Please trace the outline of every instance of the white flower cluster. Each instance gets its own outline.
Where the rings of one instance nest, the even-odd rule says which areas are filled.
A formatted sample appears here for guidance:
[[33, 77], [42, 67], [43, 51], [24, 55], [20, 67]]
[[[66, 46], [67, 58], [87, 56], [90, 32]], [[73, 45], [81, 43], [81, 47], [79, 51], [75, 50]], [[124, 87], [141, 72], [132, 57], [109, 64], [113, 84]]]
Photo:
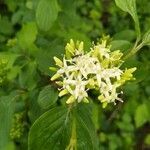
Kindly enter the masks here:
[[83, 42], [80, 42], [74, 43], [73, 39], [69, 41], [71, 42], [66, 45], [66, 53], [62, 61], [56, 57], [54, 57], [55, 62], [58, 67], [57, 70], [56, 74], [50, 79], [53, 80], [57, 80], [56, 83], [61, 86], [61, 90], [59, 94], [59, 96], [63, 96], [64, 95], [69, 94], [70, 96], [66, 102], [68, 104], [72, 103], [76, 101], [78, 102], [85, 101], [83, 102], [88, 102], [88, 90], [93, 89], [95, 89], [99, 94], [98, 99], [102, 102], [104, 107], [109, 103], [113, 101], [115, 105], [115, 101], [117, 100], [122, 102], [122, 101], [118, 96], [117, 88], [132, 78], [132, 74], [135, 70], [135, 68], [127, 69], [124, 71], [119, 68], [123, 61], [121, 59], [122, 55], [123, 55], [119, 50], [111, 52], [110, 50], [110, 46], [106, 46], [106, 40], [102, 40], [102, 42], [97, 44], [93, 46], [89, 52], [85, 53], [83, 47]]

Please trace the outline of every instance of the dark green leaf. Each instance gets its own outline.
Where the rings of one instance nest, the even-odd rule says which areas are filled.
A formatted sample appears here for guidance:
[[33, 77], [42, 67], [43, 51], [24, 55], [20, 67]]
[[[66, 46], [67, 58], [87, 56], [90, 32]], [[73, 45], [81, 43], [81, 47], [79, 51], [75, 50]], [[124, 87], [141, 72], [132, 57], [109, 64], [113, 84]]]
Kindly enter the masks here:
[[[71, 113], [67, 112], [70, 110], [63, 107], [56, 107], [47, 112], [40, 117], [33, 125], [30, 131], [29, 138], [29, 150], [35, 150], [33, 149], [41, 150], [45, 150], [49, 149], [54, 150], [58, 150], [67, 148], [71, 148], [76, 147], [81, 150], [85, 150], [85, 146], [87, 150], [97, 150], [98, 148], [98, 143], [95, 129], [91, 118], [91, 114], [88, 106], [84, 106], [80, 105], [80, 106], [76, 108], [71, 108], [74, 109], [69, 112]], [[75, 137], [73, 136], [76, 139], [71, 139], [73, 134], [75, 134]], [[72, 140], [74, 141], [75, 140], [75, 144], [74, 142], [72, 146]], [[71, 147], [70, 147], [70, 143], [71, 143]]]
[[42, 115], [33, 125], [31, 128], [29, 135], [29, 150], [50, 150], [48, 149], [55, 150], [59, 150], [61, 149], [65, 150], [65, 146], [69, 141], [70, 129], [68, 125], [69, 125], [70, 120], [67, 112], [69, 111], [64, 107], [55, 107]]
[[39, 105], [43, 108], [47, 108], [54, 104], [57, 100], [58, 96], [58, 92], [51, 86], [49, 85], [47, 86], [46, 86], [41, 90], [39, 94], [38, 101]]
[[86, 150], [97, 150], [98, 148], [98, 139], [96, 133], [96, 131], [91, 118], [91, 114], [90, 110], [88, 106], [85, 106], [79, 105], [76, 111], [76, 124], [77, 128], [76, 126], [77, 138], [77, 149], [81, 150], [85, 150], [86, 147]]
[[15, 98], [15, 93], [13, 93], [8, 96], [4, 96], [0, 98], [0, 121], [1, 119], [0, 128], [0, 150], [8, 150], [7, 147], [10, 141], [9, 136], [9, 134], [11, 126], [12, 120], [14, 110], [15, 106], [14, 108], [15, 100], [14, 102]]
[[47, 75], [53, 76], [52, 75], [55, 73], [51, 71], [50, 72], [49, 67], [54, 65], [54, 61], [53, 57], [56, 56], [61, 57], [61, 54], [65, 53], [64, 52], [64, 47], [62, 46], [63, 44], [61, 40], [60, 42], [60, 39], [55, 40], [51, 41], [51, 42], [47, 40], [45, 41], [42, 39], [41, 38], [38, 42], [40, 43], [40, 47], [42, 47], [42, 49], [39, 49], [37, 53], [36, 54], [36, 60], [38, 65], [38, 69], [43, 73]]
[[35, 120], [39, 118], [39, 115], [40, 117], [43, 113], [43, 111], [40, 107], [37, 101], [39, 92], [39, 88], [38, 90], [37, 88], [32, 90], [29, 92], [30, 105], [30, 109], [28, 113], [28, 117], [29, 117], [31, 123], [33, 124], [35, 121]]

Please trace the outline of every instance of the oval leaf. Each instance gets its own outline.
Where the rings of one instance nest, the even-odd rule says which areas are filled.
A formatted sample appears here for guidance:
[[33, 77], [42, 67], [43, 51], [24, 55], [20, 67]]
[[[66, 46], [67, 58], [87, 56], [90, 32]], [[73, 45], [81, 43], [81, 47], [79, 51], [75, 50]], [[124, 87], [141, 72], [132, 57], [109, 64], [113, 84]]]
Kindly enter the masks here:
[[80, 150], [91, 150], [97, 150], [98, 148], [98, 139], [96, 135], [96, 133], [91, 117], [90, 118], [91, 115], [89, 111], [89, 107], [81, 105], [79, 106], [81, 107], [73, 108], [72, 109], [72, 110], [68, 109], [65, 107], [56, 107], [50, 110], [41, 116], [33, 125], [29, 133], [29, 150], [46, 150], [50, 149], [53, 150], [57, 150], [61, 149], [63, 150], [67, 150], [76, 148]]
[[135, 26], [138, 37], [140, 37], [140, 31], [139, 22], [136, 9], [136, 0], [115, 0], [117, 6], [124, 11], [129, 13], [132, 17], [135, 23]]
[[38, 5], [37, 8], [36, 13], [36, 17], [37, 23], [40, 29], [44, 31], [48, 31], [50, 29], [54, 22], [57, 18], [59, 9], [57, 8], [59, 8], [58, 5], [57, 0], [40, 0]]
[[96, 130], [93, 123], [91, 118], [91, 114], [90, 110], [88, 106], [81, 105], [77, 108], [76, 115], [76, 122], [77, 126], [76, 128], [77, 136], [77, 149], [82, 150], [98, 150], [98, 138], [96, 134]]
[[115, 40], [111, 42], [111, 47], [112, 45], [111, 50], [122, 50], [123, 52], [129, 49], [132, 45], [129, 41], [123, 40]]
[[126, 40], [131, 42], [136, 39], [136, 34], [134, 30], [132, 30], [126, 29], [128, 30], [124, 30], [115, 34], [113, 37], [114, 40]]
[[52, 150], [65, 149], [65, 146], [68, 142], [70, 131], [68, 125], [69, 120], [67, 112], [69, 111], [64, 107], [55, 107], [42, 115], [39, 119], [37, 119], [31, 128], [29, 134], [29, 150], [47, 150], [51, 149]]
[[40, 91], [39, 95], [38, 100], [39, 105], [43, 108], [47, 108], [52, 105], [56, 102], [58, 97], [58, 93], [54, 88], [49, 85], [45, 87]]

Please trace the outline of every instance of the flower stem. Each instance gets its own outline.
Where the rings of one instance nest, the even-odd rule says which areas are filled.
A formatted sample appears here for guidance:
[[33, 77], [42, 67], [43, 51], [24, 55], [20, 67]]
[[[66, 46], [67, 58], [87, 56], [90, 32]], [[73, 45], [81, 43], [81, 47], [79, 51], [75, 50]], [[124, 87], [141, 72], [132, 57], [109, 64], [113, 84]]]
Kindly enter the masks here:
[[77, 146], [76, 142], [77, 144], [76, 131], [76, 121], [74, 116], [72, 126], [72, 130], [70, 142], [66, 149], [67, 150], [77, 150]]
[[125, 60], [134, 55], [145, 45], [142, 43], [141, 42], [138, 46], [138, 42], [137, 40], [134, 46], [127, 55], [124, 55], [126, 56], [122, 59]]

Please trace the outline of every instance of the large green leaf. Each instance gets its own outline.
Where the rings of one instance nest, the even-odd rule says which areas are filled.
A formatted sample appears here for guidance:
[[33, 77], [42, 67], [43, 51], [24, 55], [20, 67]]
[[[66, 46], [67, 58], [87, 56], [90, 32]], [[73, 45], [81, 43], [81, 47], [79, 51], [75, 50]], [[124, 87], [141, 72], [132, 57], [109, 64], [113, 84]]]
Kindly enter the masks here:
[[39, 118], [39, 115], [40, 117], [43, 113], [43, 111], [40, 107], [37, 101], [39, 92], [39, 89], [36, 88], [32, 90], [27, 94], [29, 94], [30, 106], [29, 113], [28, 111], [28, 116], [30, 120], [30, 121], [32, 124], [36, 121], [35, 120]]
[[48, 31], [50, 29], [54, 22], [57, 18], [59, 10], [59, 9], [58, 5], [57, 0], [40, 0], [38, 5], [37, 8], [36, 13], [36, 17], [37, 23], [40, 29], [44, 31]]
[[35, 122], [31, 128], [29, 136], [29, 150], [49, 150], [47, 149], [56, 150], [61, 150], [59, 149], [65, 150], [65, 149], [69, 150], [72, 148], [76, 148], [80, 150], [91, 150], [97, 150], [98, 148], [98, 143], [96, 134], [94, 126], [91, 118], [91, 114], [88, 106], [79, 105], [79, 107], [71, 108], [66, 109], [65, 107], [56, 107], [50, 110], [44, 114]]
[[71, 138], [69, 144], [67, 146], [66, 150], [70, 150], [74, 149], [81, 150], [98, 150], [98, 139], [96, 135], [96, 131], [91, 118], [91, 112], [89, 106], [84, 105], [80, 104], [78, 104], [77, 109], [76, 107], [74, 111], [73, 109], [73, 114], [72, 129]]
[[80, 150], [97, 150], [98, 148], [98, 139], [96, 135], [96, 131], [91, 118], [91, 114], [90, 110], [88, 106], [84, 106], [85, 104], [83, 106], [81, 105], [80, 104], [76, 111], [76, 123], [77, 145], [77, 149]]
[[9, 136], [9, 134], [11, 126], [12, 120], [14, 110], [15, 106], [14, 108], [15, 100], [14, 102], [15, 98], [15, 93], [13, 93], [8, 96], [2, 96], [0, 99], [0, 121], [1, 119], [0, 128], [0, 150], [8, 150], [8, 147], [7, 147], [10, 141]]
[[55, 107], [42, 115], [33, 125], [31, 128], [29, 135], [29, 150], [60, 150], [60, 149], [64, 150], [65, 148], [66, 143], [68, 143], [70, 133], [70, 129], [69, 124], [70, 120], [67, 112], [69, 111], [64, 107]]
[[115, 0], [117, 6], [124, 11], [129, 13], [132, 17], [135, 23], [135, 26], [138, 37], [140, 37], [140, 31], [139, 22], [136, 9], [136, 0]]
[[48, 85], [49, 86], [46, 86], [41, 90], [39, 94], [38, 101], [39, 105], [43, 108], [47, 108], [52, 105], [56, 102], [58, 97], [58, 93], [52, 86]]

